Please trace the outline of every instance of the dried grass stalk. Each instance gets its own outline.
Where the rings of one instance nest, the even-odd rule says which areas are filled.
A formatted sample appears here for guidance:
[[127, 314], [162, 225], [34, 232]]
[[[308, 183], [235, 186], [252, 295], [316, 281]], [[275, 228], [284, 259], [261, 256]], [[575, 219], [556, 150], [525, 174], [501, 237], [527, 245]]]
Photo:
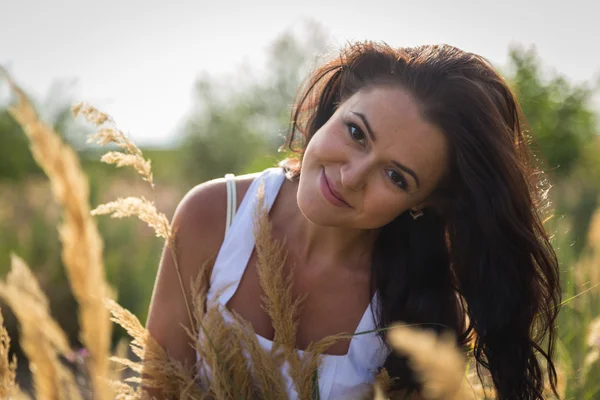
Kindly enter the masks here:
[[237, 340], [248, 355], [250, 362], [251, 375], [254, 381], [255, 389], [255, 398], [262, 399], [266, 398], [277, 399], [284, 399], [288, 398], [287, 387], [281, 370], [284, 360], [283, 352], [279, 351], [275, 353], [265, 351], [259, 342], [250, 323], [244, 321], [242, 317], [238, 315], [234, 315], [237, 323], [233, 325], [233, 332]]
[[253, 385], [250, 367], [237, 338], [235, 331], [234, 324], [225, 321], [224, 316], [225, 311], [216, 305], [208, 306], [203, 323], [205, 329], [204, 334], [199, 336], [196, 349], [201, 356], [204, 364], [202, 367], [204, 371], [202, 381], [206, 384], [211, 395], [218, 399], [253, 399]]
[[598, 317], [593, 320], [589, 323], [588, 333], [586, 341], [588, 346], [592, 348], [600, 349], [600, 317]]
[[298, 353], [295, 348], [297, 331], [297, 321], [303, 296], [292, 300], [292, 271], [286, 272], [284, 268], [287, 255], [284, 249], [285, 243], [274, 240], [272, 233], [272, 226], [269, 220], [268, 211], [264, 203], [264, 181], [258, 188], [257, 206], [254, 218], [254, 234], [257, 257], [256, 266], [263, 294], [261, 298], [265, 310], [271, 319], [274, 330], [273, 346], [271, 350], [272, 354], [278, 353], [280, 346], [283, 350], [283, 354], [289, 365], [289, 370], [299, 396], [303, 398], [301, 394], [305, 386], [312, 387], [312, 377], [306, 382], [302, 381], [308, 371], [304, 370]]
[[[237, 314], [231, 312], [214, 301], [207, 304], [207, 295], [211, 269], [207, 267], [215, 260], [208, 260], [199, 272], [191, 288], [196, 324], [202, 328], [202, 334], [195, 336], [191, 331], [187, 331], [202, 362], [197, 365], [198, 379], [205, 384], [207, 392], [215, 398], [232, 399], [262, 399], [266, 398], [279, 399], [287, 398], [286, 388], [280, 368], [283, 362], [283, 357], [273, 356], [261, 347], [250, 324]], [[216, 297], [227, 288], [223, 287], [218, 289]], [[224, 317], [225, 313], [230, 317], [228, 322]]]
[[59, 325], [53, 318], [50, 313], [49, 302], [39, 286], [37, 280], [28, 267], [24, 260], [11, 253], [11, 269], [6, 278], [6, 281], [0, 282], [0, 295], [13, 310], [19, 321], [23, 325], [36, 325], [44, 330], [44, 337], [49, 343], [60, 355], [65, 356], [71, 353], [71, 350], [67, 336]]
[[19, 390], [15, 381], [16, 377], [16, 370], [17, 362], [15, 354], [10, 361], [9, 359], [10, 339], [4, 326], [4, 322], [1, 312], [0, 315], [0, 398], [8, 398], [16, 394]]
[[[9, 79], [12, 88], [18, 99], [17, 104], [9, 108], [11, 114], [23, 128], [30, 142], [30, 147], [34, 158], [50, 179], [53, 195], [64, 211], [64, 222], [58, 226], [59, 236], [63, 246], [62, 257], [73, 293], [79, 304], [80, 339], [90, 354], [87, 364], [92, 380], [95, 398], [100, 400], [111, 398], [111, 393], [102, 382], [108, 375], [108, 363], [111, 329], [108, 312], [103, 305], [103, 299], [109, 295], [109, 288], [105, 280], [102, 259], [103, 242], [96, 225], [90, 215], [89, 202], [89, 185], [76, 153], [47, 125], [43, 123], [25, 93], [13, 82]], [[98, 122], [104, 117], [98, 116]]]
[[264, 204], [264, 182], [259, 186], [256, 212], [254, 220], [254, 232], [257, 257], [257, 269], [263, 294], [262, 298], [263, 306], [271, 319], [274, 330], [274, 341], [271, 357], [276, 354], [281, 346], [285, 358], [289, 364], [290, 375], [293, 381], [300, 399], [312, 399], [314, 395], [314, 378], [321, 364], [323, 353], [338, 340], [351, 337], [348, 333], [343, 333], [326, 337], [315, 343], [311, 343], [304, 352], [302, 358], [295, 347], [299, 312], [305, 295], [292, 299], [293, 267], [287, 272], [284, 268], [287, 256], [285, 249], [285, 241], [281, 242], [274, 239], [272, 233], [272, 225], [269, 220], [268, 211]]
[[393, 383], [394, 379], [391, 378], [388, 372], [385, 368], [382, 368], [375, 378], [375, 386], [379, 387], [379, 388], [383, 393], [387, 393], [390, 390]]
[[130, 166], [134, 168], [141, 176], [153, 186], [152, 177], [151, 166], [151, 162], [142, 158], [142, 157], [136, 154], [126, 154], [112, 151], [105, 154], [101, 157], [101, 162], [118, 166], [116, 167]]
[[[130, 344], [132, 351], [141, 361], [137, 362], [117, 357], [111, 357], [111, 360], [125, 366], [142, 375], [142, 378], [128, 378], [127, 382], [137, 383], [147, 388], [160, 388], [166, 397], [174, 396], [181, 399], [204, 398], [195, 380], [190, 366], [185, 366], [175, 360], [171, 359], [132, 313], [126, 310], [114, 301], [106, 299], [106, 306], [111, 314], [111, 320], [124, 328], [133, 339]], [[121, 392], [120, 396], [131, 395], [130, 391], [119, 385]], [[142, 397], [142, 390], [132, 392]]]
[[[543, 399], [553, 399], [558, 400], [567, 399], [566, 394], [565, 396], [567, 383], [565, 371], [560, 363], [559, 365], [555, 365], [557, 376], [557, 381], [556, 390], [558, 394], [558, 398], [549, 384], [548, 380], [545, 381], [545, 385], [543, 391]], [[589, 379], [586, 377], [585, 366], [581, 369], [585, 371], [580, 375], [583, 379]], [[592, 396], [587, 398], [593, 398]]]
[[85, 103], [79, 103], [72, 108], [75, 118], [80, 114], [89, 122], [99, 127], [107, 123], [111, 126], [100, 129], [88, 138], [88, 143], [95, 142], [102, 146], [112, 143], [125, 150], [126, 154], [115, 152], [109, 152], [102, 157], [100, 161], [110, 164], [114, 164], [118, 167], [125, 166], [132, 166], [142, 177], [146, 181], [154, 188], [153, 177], [151, 170], [151, 161], [143, 158], [143, 152], [128, 138], [126, 134], [117, 128], [112, 118], [107, 114], [100, 111], [94, 107]]
[[374, 385], [373, 392], [373, 399], [376, 400], [384, 400], [389, 399], [389, 397], [383, 389], [380, 384], [376, 382]]
[[590, 225], [587, 236], [587, 243], [586, 248], [581, 257], [577, 260], [577, 264], [574, 268], [576, 281], [579, 286], [591, 288], [600, 283], [600, 270], [597, 265], [600, 265], [600, 208], [595, 211], [591, 218]]
[[59, 354], [65, 356], [71, 353], [66, 335], [51, 316], [47, 299], [40, 289], [35, 278], [23, 260], [12, 254], [11, 270], [5, 281], [0, 282], [0, 295], [12, 309], [20, 324], [21, 330], [21, 347], [28, 358], [37, 397], [45, 399], [79, 399], [81, 396], [73, 375], [59, 360]]
[[[210, 281], [210, 276], [212, 269], [212, 265], [214, 265], [215, 257], [213, 257], [206, 261], [200, 269], [195, 279], [190, 285], [190, 291], [192, 298], [192, 303], [194, 315], [194, 320], [197, 326], [201, 326], [206, 312], [206, 307], [207, 297]], [[193, 337], [194, 342], [197, 338]]]
[[403, 325], [395, 325], [388, 333], [388, 340], [390, 344], [396, 351], [409, 357], [410, 363], [422, 385], [422, 396], [427, 399], [473, 399], [473, 393], [468, 389], [469, 385], [464, 378], [465, 361], [457, 347], [454, 336], [450, 333], [444, 333], [439, 336], [431, 330], [425, 330]]
[[139, 399], [143, 396], [141, 388], [134, 388], [126, 383], [121, 381], [113, 380], [110, 384], [111, 388], [114, 393], [114, 400], [130, 400]]
[[[79, 103], [72, 108], [75, 117], [81, 114], [90, 122], [100, 127], [109, 122], [110, 127], [103, 127], [88, 138], [88, 142], [96, 142], [102, 146], [112, 143], [125, 150], [126, 154], [115, 152], [109, 152], [102, 157], [101, 161], [119, 166], [131, 166], [154, 188], [153, 178], [150, 160], [144, 160], [142, 151], [122, 131], [118, 129], [110, 116], [85, 103]], [[101, 205], [92, 211], [93, 215], [111, 214], [115, 218], [121, 218], [131, 216], [136, 216], [153, 228], [157, 236], [165, 238], [171, 252], [176, 269], [189, 320], [192, 329], [196, 334], [196, 328], [193, 322], [192, 310], [189, 305], [176, 254], [176, 247], [175, 238], [169, 221], [164, 214], [157, 211], [154, 202], [142, 198], [130, 197], [125, 199], [119, 199], [113, 202]]]
[[168, 219], [164, 214], [157, 211], [154, 202], [148, 200], [142, 197], [130, 197], [126, 198], [120, 198], [115, 201], [100, 205], [90, 213], [95, 216], [98, 215], [106, 215], [110, 214], [112, 218], [124, 218], [132, 216], [136, 216], [141, 220], [153, 228], [157, 237], [162, 237], [167, 240], [172, 236], [171, 227]]
[[376, 376], [371, 390], [364, 398], [365, 400], [370, 399], [379, 400], [383, 400], [392, 398], [389, 393], [394, 379], [392, 379], [386, 369], [382, 368]]
[[84, 103], [79, 103], [73, 106], [72, 111], [76, 118], [81, 113], [89, 122], [93, 123], [97, 126], [99, 126], [106, 122], [110, 120], [110, 118], [108, 114], [103, 113], [96, 109]]
[[272, 226], [269, 220], [268, 211], [264, 204], [264, 181], [258, 189], [257, 209], [254, 221], [254, 232], [257, 257], [257, 270], [262, 290], [264, 294], [261, 298], [263, 303], [263, 307], [271, 319], [274, 330], [274, 343], [282, 346], [286, 349], [293, 349], [296, 343], [297, 323], [301, 303], [305, 297], [292, 299], [293, 270], [287, 273], [284, 269], [286, 259], [285, 246], [285, 241], [281, 242], [274, 240], [272, 233]]
[[582, 375], [585, 376], [589, 372], [593, 365], [597, 363], [600, 358], [600, 316], [592, 321], [590, 323], [586, 340], [588, 348], [588, 351], [584, 360], [582, 371]]

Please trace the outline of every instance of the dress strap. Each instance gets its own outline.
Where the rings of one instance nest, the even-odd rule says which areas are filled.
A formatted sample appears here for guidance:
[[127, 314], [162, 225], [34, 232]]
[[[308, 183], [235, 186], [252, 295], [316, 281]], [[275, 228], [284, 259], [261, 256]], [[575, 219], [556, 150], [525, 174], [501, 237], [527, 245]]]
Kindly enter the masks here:
[[236, 211], [237, 202], [236, 187], [234, 175], [229, 173], [225, 175], [227, 190], [227, 205], [226, 224], [225, 233], [226, 235], [233, 221]]
[[230, 215], [231, 221], [222, 244], [217, 254], [211, 275], [208, 297], [208, 301], [217, 300], [225, 305], [236, 289], [250, 258], [255, 246], [254, 233], [254, 219], [258, 202], [258, 189], [264, 182], [264, 206], [270, 209], [286, 176], [281, 169], [270, 168], [255, 174], [254, 178], [242, 199], [234, 218]]

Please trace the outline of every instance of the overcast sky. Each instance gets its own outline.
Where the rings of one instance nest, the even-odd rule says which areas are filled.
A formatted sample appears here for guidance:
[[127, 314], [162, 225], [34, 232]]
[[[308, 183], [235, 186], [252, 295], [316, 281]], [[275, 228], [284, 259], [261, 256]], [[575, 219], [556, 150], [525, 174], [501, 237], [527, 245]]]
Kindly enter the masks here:
[[447, 43], [481, 54], [497, 65], [505, 64], [510, 44], [535, 45], [544, 65], [578, 82], [597, 79], [600, 75], [600, 2], [593, 0], [448, 0], [408, 1], [372, 0], [366, 1], [344, 0], [260, 1], [104, 0], [92, 2], [85, 0], [0, 0], [0, 64], [5, 65], [19, 83], [36, 96], [42, 98], [47, 94], [51, 83], [58, 79], [77, 81], [70, 92], [74, 99], [90, 102], [111, 113], [122, 128], [127, 130], [139, 144], [162, 144], [173, 138], [175, 128], [191, 105], [193, 82], [202, 73], [233, 73], [244, 61], [260, 66], [267, 46], [282, 32], [308, 18], [320, 23], [331, 36], [333, 45], [354, 39], [382, 40], [396, 46], [436, 43]]

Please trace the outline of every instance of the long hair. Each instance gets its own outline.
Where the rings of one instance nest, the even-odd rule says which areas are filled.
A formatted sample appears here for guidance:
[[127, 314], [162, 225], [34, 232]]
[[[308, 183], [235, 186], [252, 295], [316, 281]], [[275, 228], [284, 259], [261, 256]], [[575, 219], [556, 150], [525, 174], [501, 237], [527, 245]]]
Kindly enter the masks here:
[[[419, 106], [424, 119], [440, 128], [448, 139], [450, 160], [448, 172], [432, 195], [438, 205], [424, 210], [424, 216], [414, 220], [405, 212], [383, 227], [373, 250], [371, 271], [372, 293], [378, 292], [380, 305], [376, 323], [380, 329], [396, 321], [425, 324], [438, 331], [449, 329], [455, 332], [461, 345], [471, 339], [479, 377], [484, 367], [489, 370], [499, 399], [542, 399], [545, 377], [540, 358], [545, 360], [549, 384], [556, 394], [556, 373], [553, 363], [555, 324], [560, 302], [560, 291], [558, 261], [542, 222], [543, 213], [547, 206], [548, 184], [530, 148], [530, 142], [523, 129], [524, 118], [515, 97], [504, 80], [483, 57], [446, 45], [435, 45], [410, 48], [394, 48], [382, 43], [362, 42], [347, 45], [338, 56], [315, 70], [300, 89], [292, 114], [286, 146], [301, 156], [282, 162], [291, 178], [301, 175], [302, 154], [312, 137], [334, 113], [341, 103], [358, 91], [372, 85], [396, 85], [408, 91]], [[419, 389], [405, 358], [391, 352], [384, 365], [392, 377], [398, 377], [396, 388]]]

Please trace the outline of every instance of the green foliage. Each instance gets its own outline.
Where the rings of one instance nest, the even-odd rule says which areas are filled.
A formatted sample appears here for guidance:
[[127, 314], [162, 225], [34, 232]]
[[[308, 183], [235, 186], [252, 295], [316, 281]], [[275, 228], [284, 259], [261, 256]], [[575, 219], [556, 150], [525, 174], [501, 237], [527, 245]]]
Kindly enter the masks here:
[[[22, 129], [16, 121], [9, 115], [7, 105], [0, 105], [0, 181], [23, 181], [32, 176], [44, 176], [42, 172], [33, 159], [29, 150], [29, 142]], [[72, 101], [69, 94], [69, 89], [64, 82], [55, 82], [51, 87], [47, 96], [48, 100], [43, 105], [40, 101], [35, 102], [38, 109], [42, 111], [45, 120], [61, 136], [77, 149], [82, 148], [85, 141], [85, 129], [71, 117], [71, 112], [70, 108]], [[6, 84], [0, 75], [0, 89]]]
[[511, 74], [510, 79], [513, 84], [519, 101], [527, 118], [532, 131], [542, 150], [542, 154], [546, 159], [550, 173], [558, 178], [566, 177], [571, 173], [577, 164], [582, 162], [599, 164], [600, 160], [592, 160], [583, 156], [585, 147], [597, 141], [598, 127], [597, 116], [592, 107], [592, 98], [596, 89], [591, 87], [587, 84], [576, 85], [571, 83], [563, 76], [558, 75], [548, 79], [544, 79], [541, 62], [533, 49], [525, 50], [521, 48], [512, 48], [510, 52], [510, 62]]
[[545, 169], [555, 187], [551, 194], [556, 215], [569, 215], [577, 221], [566, 235], [574, 245], [574, 250], [577, 255], [585, 246], [590, 217], [599, 204], [597, 199], [600, 192], [600, 140], [597, 114], [592, 105], [592, 98], [598, 88], [592, 87], [588, 84], [573, 84], [563, 76], [556, 74], [547, 77], [542, 64], [534, 49], [512, 48], [510, 52], [509, 80], [513, 86], [527, 119], [537, 146], [546, 165]]
[[[600, 369], [597, 363], [583, 372], [582, 367], [589, 349], [585, 342], [590, 322], [600, 315], [599, 288], [584, 293], [594, 282], [586, 272], [599, 267], [588, 260], [590, 244], [585, 241], [591, 215], [599, 206], [600, 180], [600, 144], [597, 114], [591, 104], [595, 89], [586, 84], [575, 85], [560, 75], [547, 77], [535, 51], [516, 48], [510, 51], [510, 63], [507, 74], [523, 108], [554, 188], [551, 192], [557, 217], [547, 225], [560, 261], [564, 298], [578, 297], [564, 306], [560, 314], [558, 356], [568, 378], [567, 398], [594, 398], [599, 395]], [[281, 156], [277, 151], [286, 132], [296, 89], [314, 61], [314, 55], [325, 51], [326, 36], [317, 26], [305, 26], [303, 35], [288, 31], [270, 46], [264, 73], [258, 75], [252, 71], [219, 80], [211, 76], [198, 80], [195, 89], [195, 103], [185, 122], [180, 145], [174, 149], [144, 150], [145, 156], [152, 160], [157, 188], [156, 198], [158, 205], [169, 217], [188, 186], [232, 172], [238, 174], [260, 171], [274, 165]], [[4, 109], [0, 109], [0, 259], [0, 274], [5, 275], [8, 269], [8, 255], [12, 250], [28, 261], [51, 300], [53, 313], [74, 342], [77, 338], [76, 305], [70, 293], [60, 258], [60, 245], [55, 231], [59, 216], [48, 187], [42, 190], [31, 190], [43, 176], [31, 156], [25, 134]], [[104, 259], [108, 280], [117, 290], [120, 303], [144, 321], [163, 245], [144, 224], [135, 220], [116, 220], [100, 216], [97, 220], [105, 242]], [[84, 169], [89, 178], [92, 207], [120, 196], [147, 194], [147, 187], [131, 169], [120, 169], [98, 162], [102, 152], [82, 147], [84, 131], [76, 131], [69, 124], [68, 107], [63, 100], [46, 106], [54, 117], [50, 119], [69, 140], [79, 151]], [[14, 325], [8, 329], [14, 337]], [[52, 99], [61, 98], [54, 92]]]
[[[563, 292], [563, 299], [565, 303], [562, 307], [557, 320], [558, 336], [555, 361], [560, 367], [565, 379], [566, 389], [564, 399], [595, 399], [600, 397], [600, 365], [598, 361], [590, 363], [589, 358], [594, 349], [587, 344], [592, 322], [600, 317], [600, 289], [597, 270], [600, 259], [600, 242], [590, 243], [577, 257], [566, 234], [576, 220], [561, 219], [553, 221], [552, 226], [558, 231], [553, 243], [561, 263], [561, 277]], [[600, 224], [596, 223], [592, 230], [597, 230], [600, 234]]]
[[558, 342], [556, 348], [556, 360], [566, 380], [565, 398], [578, 399], [591, 399], [600, 397], [600, 366], [596, 363], [587, 366], [586, 358], [592, 349], [586, 344], [591, 321], [600, 316], [600, 287], [596, 286], [598, 274], [593, 273], [600, 258], [591, 258], [592, 248], [600, 249], [600, 243], [591, 243], [588, 238], [588, 230], [600, 228], [590, 226], [591, 217], [599, 206], [600, 180], [600, 143], [597, 114], [592, 105], [592, 98], [597, 89], [587, 84], [572, 84], [563, 75], [545, 76], [542, 64], [534, 50], [515, 48], [510, 51], [510, 73], [509, 77], [525, 114], [542, 159], [546, 161], [546, 170], [554, 187], [551, 193], [555, 218], [545, 226], [553, 236], [553, 246], [560, 262], [563, 299], [567, 300], [558, 317]]
[[263, 79], [255, 77], [249, 82], [244, 82], [243, 77], [237, 79], [229, 77], [223, 82], [217, 82], [207, 78], [199, 80], [196, 85], [196, 104], [186, 124], [182, 146], [183, 175], [191, 185], [232, 172], [238, 174], [249, 170], [249, 166], [258, 167], [273, 166], [278, 158], [277, 149], [283, 142], [283, 137], [287, 130], [292, 105], [297, 88], [313, 63], [315, 55], [324, 51], [325, 35], [317, 25], [306, 23], [302, 35], [289, 31], [280, 36], [270, 47]]
[[[188, 124], [188, 131], [198, 132], [193, 136], [188, 137], [183, 143], [183, 173], [187, 180], [193, 184], [202, 182], [223, 175], [227, 172], [239, 171], [250, 162], [256, 155], [267, 151], [267, 145], [265, 139], [257, 128], [248, 123], [253, 113], [251, 106], [244, 104], [236, 104], [228, 105], [212, 104], [204, 116]], [[204, 92], [199, 91], [198, 95], [203, 97], [210, 98], [210, 91]]]
[[0, 180], [20, 181], [25, 179], [32, 174], [41, 174], [41, 170], [34, 161], [29, 150], [27, 138], [18, 124], [8, 113], [8, 109], [0, 109]]

